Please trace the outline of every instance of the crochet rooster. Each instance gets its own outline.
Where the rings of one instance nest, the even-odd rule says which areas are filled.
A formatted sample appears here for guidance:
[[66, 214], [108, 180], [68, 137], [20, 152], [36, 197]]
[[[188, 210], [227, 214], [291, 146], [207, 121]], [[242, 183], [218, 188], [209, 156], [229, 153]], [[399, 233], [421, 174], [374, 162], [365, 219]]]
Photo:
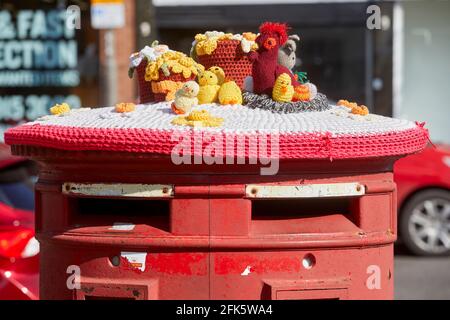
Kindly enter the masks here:
[[249, 58], [253, 63], [252, 71], [253, 83], [253, 92], [259, 94], [266, 94], [271, 95], [277, 77], [281, 74], [286, 73], [291, 76], [292, 84], [295, 88], [299, 84], [290, 71], [290, 70], [283, 66], [278, 64], [278, 49], [288, 40], [287, 29], [287, 25], [282, 23], [264, 22], [259, 29], [260, 33], [256, 39], [259, 49], [256, 51], [251, 51], [249, 54]]

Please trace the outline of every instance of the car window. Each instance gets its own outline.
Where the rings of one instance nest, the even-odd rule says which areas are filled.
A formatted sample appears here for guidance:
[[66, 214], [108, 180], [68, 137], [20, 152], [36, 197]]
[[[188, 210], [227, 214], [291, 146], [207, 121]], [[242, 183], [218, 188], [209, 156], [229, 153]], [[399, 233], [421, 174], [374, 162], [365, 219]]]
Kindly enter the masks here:
[[30, 185], [24, 182], [14, 182], [12, 183], [0, 183], [0, 201], [7, 205], [17, 209], [20, 209], [34, 211], [34, 193]]

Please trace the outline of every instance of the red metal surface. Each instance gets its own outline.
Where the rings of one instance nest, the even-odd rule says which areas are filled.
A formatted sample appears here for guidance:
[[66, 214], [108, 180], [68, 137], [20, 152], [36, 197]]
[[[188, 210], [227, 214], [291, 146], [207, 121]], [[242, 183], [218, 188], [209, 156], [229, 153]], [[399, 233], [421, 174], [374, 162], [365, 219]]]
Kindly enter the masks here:
[[[101, 152], [77, 152], [18, 146], [14, 146], [12, 151], [39, 160], [41, 170], [36, 192], [37, 236], [41, 243], [41, 298], [46, 299], [348, 299], [393, 299], [393, 243], [396, 238], [396, 195], [391, 170], [395, 157], [369, 161], [288, 161], [280, 163], [280, 170], [277, 176], [260, 176], [259, 167], [250, 165], [214, 166], [202, 165], [174, 166], [168, 157]], [[167, 208], [160, 203], [152, 209], [134, 204], [132, 210], [117, 201], [114, 214], [99, 213], [103, 210], [97, 203], [92, 211], [89, 207], [90, 201], [61, 193], [63, 182], [173, 184], [175, 193], [168, 199], [149, 199], [145, 201], [169, 201]], [[285, 185], [359, 182], [367, 190], [364, 196], [347, 197], [338, 201], [330, 199], [294, 200], [255, 200], [246, 197], [245, 188], [246, 184]], [[80, 270], [81, 288], [68, 288], [68, 266], [78, 266]], [[125, 252], [143, 253], [144, 270], [137, 269], [136, 264], [127, 258]], [[134, 223], [134, 229], [125, 231], [111, 230], [115, 222]], [[372, 267], [379, 269], [375, 288], [370, 285]]]

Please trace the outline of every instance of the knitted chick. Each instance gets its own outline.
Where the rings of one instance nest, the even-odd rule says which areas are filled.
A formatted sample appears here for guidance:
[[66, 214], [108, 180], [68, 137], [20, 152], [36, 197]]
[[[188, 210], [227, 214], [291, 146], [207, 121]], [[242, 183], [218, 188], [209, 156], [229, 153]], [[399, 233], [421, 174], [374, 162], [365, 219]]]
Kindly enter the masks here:
[[292, 100], [294, 93], [294, 88], [291, 83], [291, 77], [286, 73], [281, 73], [277, 78], [274, 85], [272, 93], [272, 98], [274, 101], [281, 102], [289, 102]]
[[209, 71], [205, 71], [199, 78], [199, 83], [200, 87], [199, 92], [197, 97], [199, 104], [204, 104], [216, 102], [218, 97], [218, 92], [220, 88], [217, 77], [213, 72]]
[[225, 81], [225, 74], [224, 70], [220, 67], [216, 66], [212, 66], [207, 70], [212, 72], [217, 76], [218, 80], [218, 85], [222, 85]]
[[242, 98], [242, 94], [241, 90], [237, 84], [233, 81], [226, 81], [225, 83], [221, 85], [218, 95], [219, 103], [223, 105], [232, 104], [242, 104], [243, 100]]
[[175, 94], [175, 99], [171, 106], [174, 113], [179, 114], [183, 114], [191, 112], [192, 107], [198, 104], [197, 96], [199, 92], [199, 85], [194, 81], [189, 81], [184, 83], [181, 89], [177, 90]]

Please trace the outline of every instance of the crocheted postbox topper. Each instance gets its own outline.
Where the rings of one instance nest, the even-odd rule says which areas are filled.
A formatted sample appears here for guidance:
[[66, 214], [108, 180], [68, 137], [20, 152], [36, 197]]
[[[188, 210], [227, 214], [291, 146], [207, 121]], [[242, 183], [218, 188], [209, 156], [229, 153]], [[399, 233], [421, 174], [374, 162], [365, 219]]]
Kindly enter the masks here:
[[200, 136], [204, 141], [214, 141], [216, 156], [236, 156], [237, 152], [246, 157], [250, 157], [269, 141], [274, 138], [278, 146], [276, 156], [280, 159], [338, 159], [371, 158], [406, 155], [420, 151], [426, 146], [428, 137], [426, 129], [410, 121], [391, 118], [372, 114], [364, 115], [352, 113], [352, 109], [346, 106], [329, 106], [328, 110], [296, 113], [276, 113], [257, 108], [253, 109], [238, 105], [227, 105], [209, 104], [194, 106], [191, 113], [209, 116], [208, 121], [197, 121], [192, 117], [186, 116], [185, 121], [180, 121], [180, 116], [172, 112], [171, 102], [162, 102], [151, 105], [140, 104], [126, 110], [130, 112], [118, 112], [115, 107], [88, 109], [73, 109], [61, 114], [46, 116], [34, 121], [8, 130], [5, 134], [5, 142], [10, 145], [31, 145], [66, 150], [99, 150], [170, 155], [182, 139], [188, 139], [192, 154], [196, 153], [195, 140]]

